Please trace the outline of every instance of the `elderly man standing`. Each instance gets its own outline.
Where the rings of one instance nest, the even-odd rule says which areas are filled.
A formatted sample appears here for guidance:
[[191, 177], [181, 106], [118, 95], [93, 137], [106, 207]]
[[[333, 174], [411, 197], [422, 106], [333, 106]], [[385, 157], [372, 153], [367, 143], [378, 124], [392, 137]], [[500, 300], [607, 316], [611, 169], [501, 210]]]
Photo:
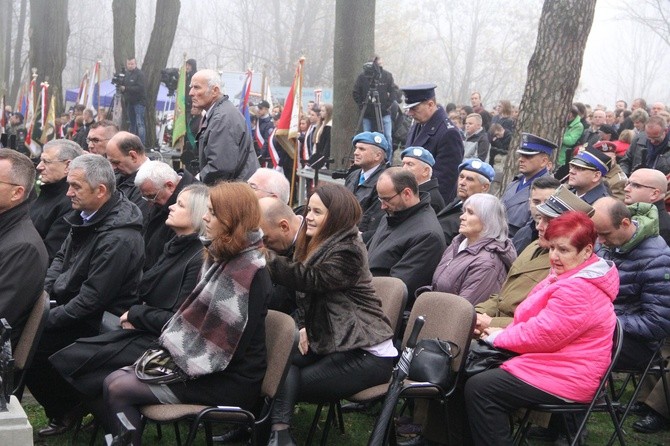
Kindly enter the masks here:
[[378, 226], [384, 214], [378, 199], [376, 185], [381, 174], [386, 168], [386, 154], [391, 149], [384, 135], [378, 132], [362, 132], [355, 136], [352, 141], [354, 148], [354, 160], [353, 165], [354, 169], [346, 178], [345, 185], [356, 197], [363, 211], [363, 215], [358, 226], [366, 241], [370, 238]]
[[162, 254], [165, 245], [175, 234], [173, 230], [165, 224], [169, 211], [169, 207], [176, 203], [177, 197], [185, 187], [195, 182], [194, 177], [187, 170], [174, 171], [168, 164], [158, 161], [146, 161], [137, 172], [134, 182], [142, 197], [151, 206], [144, 220], [143, 229], [143, 235], [145, 243], [145, 256], [144, 271], [150, 269]]
[[35, 182], [35, 167], [28, 157], [10, 149], [0, 148], [0, 317], [5, 318], [12, 327], [11, 336], [12, 347], [16, 345], [33, 306], [43, 290], [44, 278], [48, 265], [48, 255], [43, 242], [30, 219], [28, 198]]
[[64, 217], [72, 210], [70, 199], [66, 195], [68, 185], [66, 180], [68, 167], [72, 160], [85, 153], [79, 145], [73, 141], [65, 139], [56, 139], [46, 143], [40, 156], [40, 163], [36, 166], [39, 174], [40, 186], [39, 196], [32, 203], [30, 209], [30, 216], [45, 245], [51, 262], [61, 247], [71, 227]]
[[431, 153], [421, 147], [408, 147], [401, 153], [402, 167], [413, 173], [419, 185], [419, 193], [429, 193], [431, 200], [431, 207], [435, 210], [436, 214], [444, 208], [445, 204], [439, 190], [438, 182], [437, 178], [432, 178], [433, 168], [435, 161]]
[[445, 110], [436, 103], [434, 84], [422, 84], [403, 88], [408, 116], [413, 118], [414, 122], [408, 133], [406, 147], [415, 146], [423, 147], [435, 157], [434, 176], [438, 179], [439, 189], [446, 204], [450, 202], [456, 197], [456, 186], [458, 171], [458, 166], [462, 161], [464, 154], [464, 144], [459, 130], [449, 119]]
[[71, 201], [73, 210], [66, 218], [71, 225], [70, 232], [47, 272], [44, 289], [57, 304], [50, 310], [47, 323], [26, 378], [26, 383], [32, 394], [44, 408], [50, 424], [38, 432], [40, 436], [57, 435], [73, 427], [80, 413], [71, 409], [78, 404], [78, 398], [70, 393], [67, 385], [59, 385], [60, 376], [48, 361], [50, 355], [80, 338], [99, 334], [102, 315], [107, 311], [119, 316], [137, 301], [137, 291], [144, 261], [144, 245], [141, 234], [143, 216], [137, 207], [116, 190], [114, 173], [108, 161], [100, 155], [88, 154], [76, 158], [70, 163], [67, 179], [69, 186], [67, 194]]
[[198, 71], [191, 79], [189, 94], [192, 100], [193, 106], [205, 110], [205, 116], [197, 136], [200, 168], [198, 179], [209, 185], [221, 180], [247, 180], [258, 169], [259, 165], [252, 142], [252, 138], [242, 115], [223, 92], [221, 88], [220, 74], [213, 70], [208, 69]]
[[138, 136], [128, 132], [123, 131], [117, 133], [111, 138], [107, 144], [106, 151], [107, 158], [116, 172], [116, 188], [121, 192], [132, 202], [139, 207], [145, 217], [148, 215], [150, 209], [149, 204], [142, 196], [139, 190], [135, 184], [135, 179], [137, 172], [142, 165], [149, 160], [145, 152], [145, 148]]

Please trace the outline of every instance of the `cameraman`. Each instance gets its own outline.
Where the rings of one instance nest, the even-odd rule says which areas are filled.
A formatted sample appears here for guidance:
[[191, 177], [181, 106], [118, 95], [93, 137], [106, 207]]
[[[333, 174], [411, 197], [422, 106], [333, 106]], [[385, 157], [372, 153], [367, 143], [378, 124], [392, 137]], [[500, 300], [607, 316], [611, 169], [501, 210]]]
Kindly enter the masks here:
[[128, 117], [130, 124], [129, 131], [137, 135], [145, 146], [146, 142], [146, 129], [145, 122], [146, 100], [145, 80], [142, 72], [137, 66], [135, 58], [131, 57], [126, 60], [126, 67], [127, 71], [120, 89], [124, 96]]
[[[356, 81], [353, 92], [353, 97], [361, 111], [370, 92], [374, 89], [378, 91], [383, 129], [383, 133], [388, 142], [392, 141], [392, 122], [390, 112], [390, 108], [394, 99], [393, 85], [394, 85], [393, 77], [391, 73], [383, 69], [383, 61], [379, 56], [375, 56], [372, 62], [364, 65], [364, 72], [359, 75]], [[372, 128], [376, 126], [376, 117], [371, 96], [364, 112], [364, 117], [362, 123], [363, 131], [381, 131], [382, 129]], [[393, 149], [393, 145], [389, 143], [389, 150], [386, 155], [387, 162], [392, 162]]]

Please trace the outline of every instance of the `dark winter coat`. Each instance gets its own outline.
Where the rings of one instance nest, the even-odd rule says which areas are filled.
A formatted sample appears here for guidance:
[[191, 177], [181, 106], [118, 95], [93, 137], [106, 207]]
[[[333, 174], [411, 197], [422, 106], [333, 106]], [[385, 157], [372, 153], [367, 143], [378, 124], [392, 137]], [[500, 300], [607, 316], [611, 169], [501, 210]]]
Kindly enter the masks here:
[[71, 231], [47, 272], [44, 288], [58, 305], [50, 310], [47, 328], [52, 329], [85, 324], [96, 330], [99, 328], [102, 312], [107, 311], [119, 316], [138, 300], [137, 293], [144, 260], [144, 244], [141, 236], [142, 216], [138, 208], [122, 195], [116, 192], [95, 214], [89, 222], [83, 222], [79, 211], [74, 211], [65, 218], [71, 225]]
[[41, 237], [31, 222], [29, 214], [29, 202], [24, 202], [19, 205], [4, 212], [0, 213], [0, 317], [5, 318], [12, 328], [11, 335], [12, 346], [15, 346], [31, 311], [34, 304], [43, 291], [44, 279], [48, 266], [48, 255]]
[[460, 217], [462, 213], [462, 207], [463, 201], [457, 197], [442, 210], [437, 215], [438, 221], [442, 228], [447, 246], [451, 244], [453, 239], [460, 232], [458, 232], [460, 225]]
[[[379, 100], [381, 112], [381, 116], [385, 116], [390, 114], [390, 108], [394, 99], [394, 81], [391, 73], [381, 68], [381, 75], [377, 82], [376, 88], [379, 95]], [[353, 97], [358, 106], [361, 111], [370, 90], [370, 83], [367, 76], [362, 72], [356, 80], [353, 92]], [[375, 120], [375, 115], [373, 103], [369, 100], [363, 117]]]
[[65, 221], [65, 216], [69, 214], [72, 210], [72, 204], [70, 198], [65, 195], [69, 187], [65, 177], [58, 182], [40, 185], [40, 193], [36, 200], [31, 203], [30, 208], [30, 216], [46, 247], [49, 257], [50, 263], [60, 249], [62, 244], [67, 236], [70, 229], [69, 223]]
[[482, 128], [478, 132], [466, 137], [464, 145], [465, 146], [464, 153], [464, 158], [477, 158], [484, 162], [489, 162], [489, 156], [491, 145], [487, 132]]
[[440, 212], [445, 206], [444, 200], [439, 190], [439, 186], [437, 178], [433, 178], [419, 185], [419, 189], [420, 193], [425, 192], [429, 194], [431, 202], [430, 201], [431, 206], [436, 213]]
[[135, 184], [135, 180], [137, 172], [128, 175], [116, 174], [116, 184], [117, 190], [123, 193], [127, 199], [138, 207], [142, 213], [143, 219], [147, 217], [151, 209], [151, 204], [142, 198], [142, 195], [139, 189]]
[[92, 398], [100, 395], [102, 391], [102, 382], [107, 375], [117, 369], [132, 364], [151, 346], [155, 343], [163, 327], [196, 285], [203, 258], [202, 253], [203, 247], [196, 233], [187, 236], [175, 237], [166, 244], [163, 254], [151, 269], [145, 273], [139, 286], [139, 296], [142, 304], [133, 305], [128, 312], [128, 320], [136, 329], [119, 329], [93, 337], [81, 339], [51, 356], [50, 361], [67, 381], [79, 391]]
[[430, 285], [433, 273], [440, 260], [445, 248], [444, 235], [434, 211], [430, 206], [428, 194], [422, 194], [420, 202], [414, 206], [387, 216], [383, 219], [373, 237], [367, 244], [370, 270], [373, 276], [389, 276], [401, 279], [407, 285], [409, 298], [411, 301], [418, 286]]
[[138, 67], [135, 70], [127, 71], [124, 80], [124, 88], [123, 94], [127, 104], [131, 105], [142, 104], [146, 104], [146, 95], [145, 78], [143, 73]]
[[382, 311], [380, 299], [375, 294], [368, 265], [365, 247], [358, 233], [358, 227], [342, 229], [321, 243], [305, 262], [297, 262], [284, 257], [272, 255], [268, 264], [273, 282], [295, 289], [298, 308], [296, 319], [299, 328], [306, 328], [310, 350], [318, 354], [327, 354], [337, 352], [344, 352], [376, 345], [391, 338], [393, 334], [389, 322]]
[[464, 145], [460, 132], [449, 119], [443, 107], [438, 107], [434, 114], [425, 124], [421, 125], [415, 122], [410, 129], [405, 146], [419, 146], [429, 151], [435, 157], [435, 164], [433, 168], [433, 178], [438, 179], [439, 189], [446, 204], [450, 202], [456, 197], [458, 166], [463, 161]]
[[363, 211], [361, 220], [358, 226], [360, 231], [364, 234], [363, 239], [368, 240], [377, 228], [385, 213], [381, 208], [381, 204], [378, 198], [376, 187], [377, 182], [381, 173], [385, 170], [386, 166], [382, 163], [365, 181], [361, 186], [359, 184], [361, 169], [356, 169], [348, 175], [345, 181], [345, 187], [351, 191], [356, 197]]
[[642, 167], [656, 169], [662, 172], [666, 175], [670, 174], [670, 138], [668, 133], [662, 142], [657, 146], [652, 146], [647, 137], [645, 132], [641, 132], [634, 137], [624, 157], [620, 160], [619, 164], [624, 173], [629, 176], [636, 169]]

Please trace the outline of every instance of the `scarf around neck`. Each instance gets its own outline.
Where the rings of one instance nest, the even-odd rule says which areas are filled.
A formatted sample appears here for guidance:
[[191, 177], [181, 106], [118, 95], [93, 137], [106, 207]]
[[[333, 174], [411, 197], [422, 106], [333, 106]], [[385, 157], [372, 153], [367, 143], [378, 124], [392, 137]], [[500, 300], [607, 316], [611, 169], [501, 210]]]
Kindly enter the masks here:
[[226, 261], [206, 261], [202, 267], [198, 284], [176, 313], [165, 326], [159, 340], [160, 345], [167, 349], [178, 366], [192, 378], [225, 370], [232, 358], [246, 326], [248, 318], [248, 302], [251, 283], [257, 272], [266, 266], [265, 258], [261, 252], [262, 234], [259, 230], [247, 232], [247, 246], [236, 256]]

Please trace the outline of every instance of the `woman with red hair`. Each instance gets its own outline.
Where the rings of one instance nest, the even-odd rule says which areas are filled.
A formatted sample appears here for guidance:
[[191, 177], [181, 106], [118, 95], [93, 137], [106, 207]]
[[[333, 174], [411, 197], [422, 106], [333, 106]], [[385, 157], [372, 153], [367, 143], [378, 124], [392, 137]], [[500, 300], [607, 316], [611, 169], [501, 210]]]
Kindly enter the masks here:
[[548, 277], [537, 285], [515, 311], [513, 323], [504, 329], [498, 328], [487, 328], [481, 338], [494, 346], [519, 353], [499, 368], [486, 371], [469, 379], [465, 387], [465, 399], [474, 445], [490, 444], [493, 438], [500, 445], [513, 445], [508, 414], [529, 404], [542, 403], [555, 404], [569, 402], [585, 403], [592, 399], [602, 377], [610, 363], [614, 329], [616, 320], [612, 302], [616, 298], [619, 287], [619, 276], [614, 264], [599, 258], [592, 252], [597, 235], [592, 221], [585, 214], [573, 211], [565, 213], [550, 222], [545, 234], [550, 246], [551, 271]]

